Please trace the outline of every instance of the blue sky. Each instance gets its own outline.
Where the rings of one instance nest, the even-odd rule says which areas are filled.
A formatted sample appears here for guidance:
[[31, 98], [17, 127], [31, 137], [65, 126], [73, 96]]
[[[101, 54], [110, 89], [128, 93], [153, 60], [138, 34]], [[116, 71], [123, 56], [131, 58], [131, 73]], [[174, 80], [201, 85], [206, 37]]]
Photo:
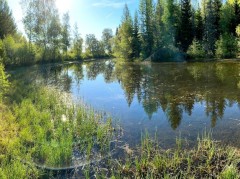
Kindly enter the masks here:
[[[59, 9], [60, 15], [68, 11], [70, 15], [70, 17], [72, 28], [75, 23], [78, 23], [79, 31], [84, 39], [87, 34], [94, 34], [100, 39], [103, 28], [111, 28], [115, 32], [116, 27], [120, 24], [124, 4], [127, 3], [132, 13], [138, 9], [139, 4], [139, 0], [56, 0], [57, 8]], [[9, 5], [12, 10], [15, 20], [18, 26], [19, 30], [23, 32], [23, 26], [21, 21], [22, 17], [22, 12], [20, 4], [20, 0], [8, 0]]]

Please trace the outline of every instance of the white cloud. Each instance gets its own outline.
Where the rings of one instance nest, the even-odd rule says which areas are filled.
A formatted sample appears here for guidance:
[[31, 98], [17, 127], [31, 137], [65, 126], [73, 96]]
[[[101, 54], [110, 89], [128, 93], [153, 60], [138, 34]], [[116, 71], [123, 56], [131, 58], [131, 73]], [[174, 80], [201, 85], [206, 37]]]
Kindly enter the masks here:
[[122, 0], [100, 0], [99, 2], [91, 4], [96, 7], [106, 7], [117, 8], [121, 8], [126, 4], [130, 4], [134, 2], [133, 0], [128, 0], [123, 2]]

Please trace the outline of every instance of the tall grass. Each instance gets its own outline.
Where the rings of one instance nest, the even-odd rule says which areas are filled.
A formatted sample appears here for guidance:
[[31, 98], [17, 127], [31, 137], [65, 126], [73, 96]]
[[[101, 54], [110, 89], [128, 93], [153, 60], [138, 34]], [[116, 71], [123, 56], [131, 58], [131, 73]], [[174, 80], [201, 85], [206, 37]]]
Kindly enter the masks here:
[[164, 150], [160, 148], [158, 144], [155, 140], [151, 140], [147, 133], [142, 138], [141, 146], [140, 146], [134, 151], [134, 155], [127, 155], [123, 158], [116, 162], [114, 159], [109, 170], [113, 171], [108, 173], [109, 177], [118, 178], [240, 178], [238, 164], [239, 166], [240, 158], [235, 149], [230, 147], [225, 146], [221, 146], [218, 142], [214, 141], [209, 133], [205, 133], [203, 136], [198, 138], [198, 143], [196, 147], [192, 149], [184, 149], [180, 139], [176, 139], [176, 146], [174, 149]]
[[[74, 150], [78, 150], [86, 159], [90, 159], [93, 154], [93, 150], [101, 152], [108, 151], [109, 144], [112, 134], [112, 126], [111, 119], [105, 119], [104, 116], [85, 105], [81, 104], [77, 105], [73, 103], [70, 96], [52, 88], [41, 87], [31, 93], [24, 99], [22, 99], [20, 104], [14, 106], [12, 112], [2, 104], [0, 106], [1, 113], [3, 114], [0, 121], [0, 167], [0, 178], [25, 178], [35, 176], [40, 176], [35, 166], [56, 167], [67, 167], [73, 165], [74, 155]], [[28, 169], [30, 165], [33, 169], [32, 170]], [[12, 169], [11, 176], [8, 172]]]

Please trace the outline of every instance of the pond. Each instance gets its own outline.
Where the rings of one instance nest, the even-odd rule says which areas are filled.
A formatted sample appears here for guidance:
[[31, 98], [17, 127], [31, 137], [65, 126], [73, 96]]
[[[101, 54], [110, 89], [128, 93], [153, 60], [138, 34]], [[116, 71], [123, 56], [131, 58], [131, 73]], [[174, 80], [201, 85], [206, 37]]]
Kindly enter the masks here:
[[72, 95], [75, 102], [82, 100], [97, 110], [102, 111], [112, 116], [121, 125], [123, 134], [121, 139], [124, 143], [128, 143], [132, 147], [139, 144], [141, 140], [141, 135], [146, 131], [152, 135], [156, 135], [161, 142], [162, 148], [168, 148], [174, 146], [176, 138], [181, 136], [191, 147], [195, 144], [197, 136], [201, 135], [205, 131], [212, 130], [213, 138], [233, 146], [240, 147], [240, 62], [229, 62], [181, 63], [152, 63], [118, 62], [115, 60], [100, 60], [91, 62], [64, 64], [55, 64], [27, 67], [23, 67], [11, 72], [12, 80], [24, 80], [26, 84], [33, 83], [42, 84], [56, 87]]

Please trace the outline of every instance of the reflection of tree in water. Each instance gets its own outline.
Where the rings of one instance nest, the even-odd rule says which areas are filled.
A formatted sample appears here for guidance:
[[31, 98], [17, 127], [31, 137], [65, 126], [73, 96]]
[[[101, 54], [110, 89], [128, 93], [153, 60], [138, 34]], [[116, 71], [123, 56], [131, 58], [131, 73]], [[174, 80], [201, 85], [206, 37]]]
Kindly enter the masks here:
[[170, 122], [173, 129], [175, 129], [180, 125], [183, 113], [184, 112], [191, 116], [195, 102], [202, 102], [206, 101], [206, 115], [211, 117], [212, 127], [214, 127], [218, 119], [223, 117], [225, 108], [228, 104], [226, 100], [239, 103], [240, 99], [236, 96], [240, 95], [240, 91], [236, 88], [240, 88], [238, 84], [240, 80], [240, 65], [236, 64], [208, 63], [175, 64], [174, 64], [144, 64], [122, 63], [116, 66], [116, 72], [118, 80], [121, 82], [121, 85], [124, 90], [129, 106], [136, 94], [139, 100], [142, 104], [146, 113], [151, 118], [152, 114], [158, 111], [160, 107], [166, 114]]
[[102, 61], [98, 61], [96, 62], [90, 62], [86, 64], [87, 78], [89, 80], [95, 80], [96, 78], [99, 74], [103, 74], [105, 70], [105, 63], [101, 62]]
[[[206, 115], [211, 118], [212, 128], [216, 125], [218, 119], [223, 118], [226, 107], [236, 103], [240, 104], [240, 64], [236, 63], [189, 63], [185, 64], [181, 63], [178, 64], [174, 63], [160, 64], [148, 63], [144, 64], [140, 63], [132, 63], [116, 62], [109, 60], [111, 61], [99, 61], [83, 63], [86, 67], [86, 77], [90, 80], [95, 80], [98, 75], [102, 74], [106, 83], [118, 81], [124, 91], [128, 105], [130, 106], [135, 97], [141, 103], [147, 115], [151, 118], [154, 113], [161, 109], [165, 112], [173, 129], [176, 129], [180, 124], [184, 112], [191, 116], [195, 102], [202, 102], [202, 104], [206, 105], [205, 109]], [[25, 79], [43, 80], [45, 84], [55, 85], [67, 91], [71, 90], [71, 84], [73, 79], [79, 83], [84, 77], [83, 66], [79, 64], [65, 66], [61, 65], [52, 66], [47, 64], [45, 68], [39, 68], [27, 69], [21, 73], [26, 75]], [[24, 80], [28, 81], [32, 80]]]
[[104, 78], [106, 83], [109, 83], [114, 81], [115, 79], [114, 73], [114, 69], [115, 63], [112, 61], [107, 61], [105, 64], [105, 69], [103, 73]]
[[81, 80], [83, 80], [84, 76], [83, 72], [83, 68], [82, 64], [72, 64], [70, 68], [73, 72], [74, 79], [77, 83], [79, 85]]
[[133, 63], [122, 63], [120, 64], [116, 64], [115, 68], [115, 72], [117, 80], [121, 83], [121, 87], [122, 87], [125, 93], [125, 96], [129, 106], [130, 106], [133, 100], [135, 94], [137, 94], [138, 98], [142, 96], [141, 91], [141, 85], [142, 81], [141, 72], [141, 67], [139, 64]]

